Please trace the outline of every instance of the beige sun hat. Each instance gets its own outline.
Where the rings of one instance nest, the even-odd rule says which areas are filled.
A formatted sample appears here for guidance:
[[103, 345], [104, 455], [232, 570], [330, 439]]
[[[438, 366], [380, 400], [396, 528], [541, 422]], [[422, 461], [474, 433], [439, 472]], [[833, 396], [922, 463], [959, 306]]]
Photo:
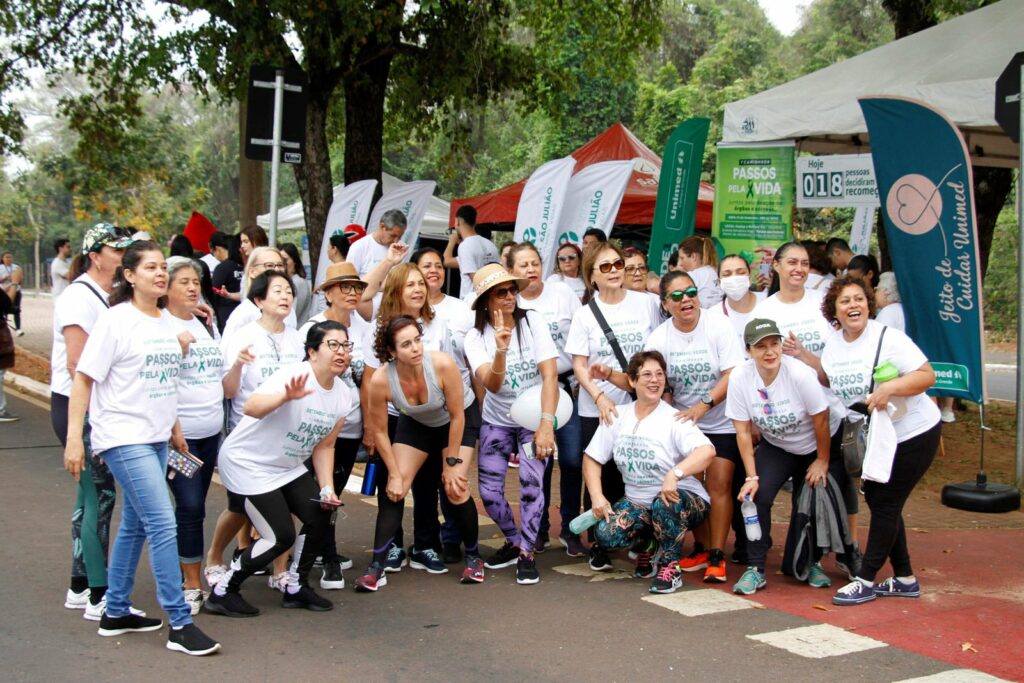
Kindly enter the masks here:
[[471, 305], [472, 309], [476, 310], [478, 303], [489, 290], [503, 283], [515, 283], [521, 291], [530, 285], [530, 280], [523, 278], [517, 278], [509, 273], [504, 267], [496, 263], [486, 265], [476, 272], [473, 277], [473, 284], [476, 295]]
[[341, 262], [339, 263], [333, 263], [327, 267], [325, 280], [322, 284], [318, 286], [316, 291], [323, 291], [332, 286], [344, 282], [358, 282], [368, 287], [368, 283], [360, 279], [359, 275], [354, 265], [348, 262]]

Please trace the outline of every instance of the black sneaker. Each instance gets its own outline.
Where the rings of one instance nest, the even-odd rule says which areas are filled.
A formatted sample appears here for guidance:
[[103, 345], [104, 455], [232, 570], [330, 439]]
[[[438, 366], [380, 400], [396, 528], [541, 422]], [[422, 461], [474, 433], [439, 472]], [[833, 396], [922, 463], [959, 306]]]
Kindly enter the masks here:
[[462, 561], [463, 557], [461, 545], [457, 543], [444, 543], [442, 546], [441, 560], [446, 564], [456, 564]]
[[606, 551], [595, 542], [591, 547], [589, 551], [589, 565], [592, 570], [600, 572], [613, 570], [613, 566]]
[[130, 614], [120, 617], [111, 617], [105, 611], [100, 620], [100, 625], [97, 632], [100, 636], [110, 637], [132, 632], [146, 632], [158, 630], [163, 626], [163, 620]]
[[236, 591], [228, 591], [222, 596], [212, 591], [202, 607], [209, 613], [235, 618], [245, 618], [259, 616], [260, 610], [250, 604]]
[[517, 559], [517, 584], [524, 585], [531, 585], [539, 582], [540, 576], [536, 565], [536, 561], [534, 557], [528, 557], [524, 555], [520, 555]]
[[354, 565], [352, 559], [339, 553], [335, 555], [335, 559], [339, 565], [341, 570], [347, 570], [352, 569]]
[[485, 567], [489, 569], [496, 569], [508, 567], [516, 563], [519, 557], [519, 548], [508, 541], [493, 555], [485, 562]]
[[295, 594], [285, 592], [282, 599], [282, 608], [304, 608], [312, 611], [325, 612], [333, 609], [333, 603], [317, 594], [310, 588], [306, 586], [301, 586]]
[[433, 548], [427, 548], [423, 550], [418, 550], [414, 547], [411, 547], [409, 557], [409, 566], [413, 569], [424, 570], [432, 574], [442, 574], [448, 572], [448, 568]]
[[221, 649], [221, 645], [201, 631], [198, 627], [191, 623], [179, 629], [171, 629], [166, 646], [169, 650], [181, 652], [193, 656], [202, 656], [214, 653]]
[[548, 532], [539, 532], [534, 548], [534, 554], [540, 554], [546, 551], [550, 543], [550, 537]]
[[325, 590], [339, 590], [344, 589], [345, 583], [340, 563], [332, 560], [326, 562], [323, 567], [323, 574], [320, 580], [320, 587]]

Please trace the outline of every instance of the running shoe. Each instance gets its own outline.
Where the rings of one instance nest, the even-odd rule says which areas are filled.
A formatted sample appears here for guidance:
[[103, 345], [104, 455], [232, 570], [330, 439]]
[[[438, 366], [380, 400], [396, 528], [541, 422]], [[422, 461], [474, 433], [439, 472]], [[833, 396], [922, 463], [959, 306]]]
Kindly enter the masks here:
[[905, 583], [894, 577], [890, 577], [884, 581], [875, 585], [874, 590], [875, 594], [879, 596], [890, 597], [899, 597], [916, 598], [920, 597], [921, 592], [919, 583], [915, 580], [909, 584]]
[[132, 632], [146, 632], [158, 630], [164, 625], [162, 620], [133, 614], [117, 617], [111, 617], [104, 613], [100, 620], [100, 625], [97, 632], [100, 636], [108, 637], [120, 635]]
[[835, 564], [838, 569], [846, 574], [851, 582], [856, 579], [862, 563], [862, 556], [858, 548], [855, 545], [852, 553], [848, 555], [837, 556]]
[[727, 573], [726, 562], [722, 556], [716, 561], [710, 560], [704, 574], [703, 581], [706, 583], [716, 582], [723, 583], [727, 582]]
[[15, 415], [11, 413], [6, 410], [2, 410], [0, 413], [0, 423], [14, 422], [20, 420], [20, 416]]
[[392, 545], [389, 549], [383, 567], [384, 571], [391, 573], [401, 571], [402, 567], [408, 564], [406, 551], [402, 548], [396, 545]]
[[943, 408], [941, 411], [941, 421], [944, 423], [952, 423], [956, 422], [956, 417], [955, 413], [952, 409], [948, 408]]
[[260, 610], [249, 603], [236, 591], [228, 591], [222, 596], [213, 591], [208, 597], [204, 604], [204, 610], [209, 613], [235, 618], [245, 618], [259, 616]]
[[540, 576], [536, 564], [535, 558], [531, 556], [520, 555], [517, 560], [517, 575], [516, 580], [518, 585], [531, 585], [539, 582]]
[[166, 649], [194, 656], [202, 656], [212, 654], [220, 650], [222, 646], [204, 633], [191, 622], [178, 629], [170, 628]]
[[702, 550], [699, 551], [695, 550], [689, 555], [681, 559], [678, 564], [681, 571], [688, 572], [693, 572], [705, 569], [708, 565], [708, 551]]
[[517, 469], [520, 464], [518, 451], [514, 453], [509, 456], [509, 467]]
[[332, 560], [324, 564], [322, 576], [320, 580], [320, 587], [325, 590], [341, 590], [345, 588], [345, 583], [340, 563]]
[[187, 588], [183, 590], [185, 603], [190, 607], [191, 615], [194, 616], [198, 614], [204, 601], [205, 597], [201, 589], [189, 589]]
[[365, 574], [355, 580], [355, 590], [358, 592], [377, 592], [379, 589], [387, 584], [386, 567], [374, 561], [368, 568]]
[[339, 553], [335, 555], [335, 559], [339, 565], [342, 570], [352, 569], [354, 565], [352, 559]]
[[753, 566], [748, 566], [739, 580], [733, 587], [733, 592], [745, 595], [753, 595], [756, 591], [765, 587], [767, 583], [763, 571]]
[[638, 552], [636, 560], [635, 569], [633, 575], [637, 578], [651, 578], [655, 576], [656, 570], [651, 560], [651, 552]]
[[504, 545], [495, 553], [485, 561], [485, 567], [489, 569], [498, 569], [508, 567], [516, 563], [519, 557], [519, 547], [514, 545], [510, 542], [506, 541]]
[[432, 574], [443, 574], [448, 572], [448, 568], [440, 558], [437, 553], [433, 548], [429, 548], [422, 550], [418, 550], [413, 546], [409, 556], [409, 566], [413, 569], [424, 570]]
[[89, 601], [90, 590], [87, 588], [78, 594], [70, 588], [67, 590], [64, 607], [68, 609], [85, 609]]
[[534, 548], [534, 554], [541, 554], [547, 550], [550, 543], [550, 537], [548, 532], [539, 532]]
[[674, 592], [683, 585], [682, 575], [677, 563], [671, 562], [659, 566], [657, 573], [649, 589], [650, 593], [668, 594]]
[[464, 570], [460, 581], [465, 584], [480, 583], [484, 582], [485, 576], [484, 563], [482, 559], [479, 555], [466, 555], [466, 567]]
[[875, 600], [877, 596], [874, 587], [869, 586], [859, 580], [854, 580], [838, 590], [831, 600], [833, 604], [841, 606], [847, 606], [859, 604]]
[[288, 586], [291, 581], [291, 573], [287, 570], [278, 574], [269, 576], [267, 582], [269, 587], [282, 593], [286, 592]]
[[331, 611], [333, 608], [333, 603], [319, 595], [311, 588], [307, 586], [300, 585], [297, 592], [287, 592], [283, 595], [281, 604], [282, 608], [291, 609], [303, 608], [312, 611], [322, 612]]
[[608, 555], [607, 551], [602, 548], [596, 542], [589, 548], [589, 557], [588, 564], [593, 571], [600, 572], [609, 571], [614, 568]]
[[222, 564], [216, 564], [218, 565], [207, 566], [204, 570], [204, 576], [207, 583], [210, 588], [215, 588], [218, 583], [222, 580], [224, 576], [228, 571], [228, 567]]
[[830, 579], [825, 573], [823, 568], [819, 562], [814, 564], [809, 568], [807, 583], [812, 587], [817, 588], [830, 587], [832, 583]]
[[571, 557], [583, 557], [587, 555], [587, 549], [580, 539], [579, 535], [569, 532], [563, 532], [559, 537], [561, 544], [565, 547], [567, 555]]
[[[82, 618], [92, 621], [100, 621], [105, 612], [106, 606], [106, 595], [95, 605], [89, 602], [86, 607]], [[143, 617], [147, 615], [145, 612], [130, 606], [129, 610], [131, 615]]]

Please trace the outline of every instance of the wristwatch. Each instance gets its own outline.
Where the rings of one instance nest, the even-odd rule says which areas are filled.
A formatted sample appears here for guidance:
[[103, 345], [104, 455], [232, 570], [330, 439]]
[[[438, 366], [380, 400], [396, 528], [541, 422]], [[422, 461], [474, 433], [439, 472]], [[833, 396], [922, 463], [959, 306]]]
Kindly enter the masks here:
[[709, 409], [714, 407], [714, 400], [710, 392], [705, 392], [701, 397], [701, 402]]
[[673, 474], [678, 478], [676, 479], [681, 479], [685, 476], [683, 471], [680, 468], [676, 467], [672, 469]]
[[464, 462], [464, 460], [460, 458], [456, 457], [448, 456], [445, 460], [449, 466], [455, 466]]

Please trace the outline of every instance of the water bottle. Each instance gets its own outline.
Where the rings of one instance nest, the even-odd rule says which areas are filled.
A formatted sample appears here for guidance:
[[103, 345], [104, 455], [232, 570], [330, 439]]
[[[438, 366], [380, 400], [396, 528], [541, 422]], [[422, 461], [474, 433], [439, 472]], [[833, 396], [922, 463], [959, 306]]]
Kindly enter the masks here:
[[744, 522], [746, 534], [748, 541], [757, 541], [761, 539], [761, 529], [756, 506], [751, 500], [748, 495], [741, 504], [741, 512]]
[[[899, 378], [899, 371], [893, 363], [887, 361], [879, 365], [874, 369], [873, 378], [876, 385]], [[906, 401], [905, 397], [892, 396], [890, 400], [891, 404], [895, 409], [892, 415], [892, 420], [899, 420], [906, 412]]]
[[371, 457], [366, 464], [361, 491], [361, 494], [365, 496], [373, 496], [376, 492], [376, 474], [378, 465], [376, 459]]
[[569, 528], [572, 533], [578, 535], [598, 523], [599, 519], [593, 514], [592, 510], [587, 510], [573, 519], [570, 523]]

